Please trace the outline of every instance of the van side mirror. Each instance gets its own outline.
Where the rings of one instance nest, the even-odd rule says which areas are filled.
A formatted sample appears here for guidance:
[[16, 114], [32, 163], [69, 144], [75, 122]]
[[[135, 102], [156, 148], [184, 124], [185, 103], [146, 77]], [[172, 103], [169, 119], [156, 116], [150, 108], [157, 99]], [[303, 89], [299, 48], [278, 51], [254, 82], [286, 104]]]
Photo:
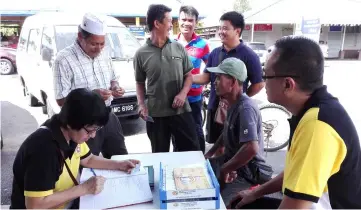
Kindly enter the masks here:
[[50, 62], [52, 58], [53, 51], [51, 49], [47, 48], [43, 48], [42, 51], [42, 57], [43, 61], [48, 61]]

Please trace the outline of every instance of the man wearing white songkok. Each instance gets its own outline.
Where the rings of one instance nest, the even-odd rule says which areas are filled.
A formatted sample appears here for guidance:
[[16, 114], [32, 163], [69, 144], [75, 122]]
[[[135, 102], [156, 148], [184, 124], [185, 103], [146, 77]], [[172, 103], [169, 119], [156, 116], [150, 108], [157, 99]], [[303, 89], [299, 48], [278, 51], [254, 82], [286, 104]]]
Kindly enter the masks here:
[[[62, 106], [66, 97], [71, 90], [78, 88], [87, 88], [100, 94], [109, 108], [113, 97], [121, 97], [124, 93], [124, 89], [119, 86], [118, 79], [115, 73], [110, 56], [104, 50], [107, 28], [104, 16], [87, 13], [83, 16], [83, 19], [78, 28], [78, 36], [74, 43], [62, 50], [58, 53], [53, 66], [53, 80], [56, 100], [59, 106]], [[109, 158], [113, 155], [122, 155], [128, 153], [124, 142], [124, 137], [120, 122], [114, 113], [110, 111], [109, 121], [97, 134], [95, 138], [88, 141], [88, 145], [92, 153], [99, 156], [100, 151], [105, 158]]]

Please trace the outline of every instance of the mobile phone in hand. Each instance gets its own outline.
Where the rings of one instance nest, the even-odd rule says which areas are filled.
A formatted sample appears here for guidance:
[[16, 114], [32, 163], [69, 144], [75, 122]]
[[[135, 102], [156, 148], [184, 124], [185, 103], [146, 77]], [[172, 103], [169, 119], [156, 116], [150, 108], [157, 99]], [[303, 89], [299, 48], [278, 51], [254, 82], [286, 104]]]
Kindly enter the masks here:
[[152, 117], [150, 116], [146, 116], [145, 119], [146, 122], [150, 122], [154, 123], [154, 121]]

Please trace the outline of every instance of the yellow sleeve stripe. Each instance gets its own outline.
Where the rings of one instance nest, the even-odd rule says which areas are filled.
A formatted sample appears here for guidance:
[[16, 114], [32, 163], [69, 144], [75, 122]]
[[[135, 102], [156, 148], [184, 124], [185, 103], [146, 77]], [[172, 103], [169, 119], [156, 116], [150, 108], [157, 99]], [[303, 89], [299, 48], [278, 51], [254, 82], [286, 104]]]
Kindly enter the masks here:
[[49, 190], [47, 191], [24, 191], [24, 195], [27, 197], [45, 197], [53, 194], [53, 190]]

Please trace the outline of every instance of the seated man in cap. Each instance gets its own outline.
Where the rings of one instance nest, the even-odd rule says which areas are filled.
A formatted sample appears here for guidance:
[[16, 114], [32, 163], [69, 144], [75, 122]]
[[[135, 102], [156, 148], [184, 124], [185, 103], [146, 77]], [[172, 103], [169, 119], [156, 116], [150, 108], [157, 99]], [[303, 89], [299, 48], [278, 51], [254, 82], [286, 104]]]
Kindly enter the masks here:
[[[62, 106], [66, 97], [72, 89], [79, 88], [86, 88], [98, 92], [104, 100], [107, 106], [110, 106], [113, 97], [119, 97], [124, 94], [124, 90], [119, 85], [118, 80], [113, 67], [111, 58], [102, 51], [105, 45], [106, 25], [102, 18], [91, 14], [85, 14], [82, 22], [79, 27], [78, 39], [72, 45], [64, 49], [58, 53], [53, 66], [53, 74], [55, 94], [58, 105]], [[127, 154], [127, 150], [124, 141], [124, 137], [120, 122], [114, 113], [110, 112], [109, 121], [102, 130], [97, 133], [96, 140], [90, 138], [88, 145], [92, 153], [98, 156], [101, 151], [104, 158], [109, 158], [113, 155], [120, 155]]]
[[[244, 188], [248, 188], [253, 184], [258, 184], [266, 181], [271, 178], [272, 172], [272, 168], [267, 165], [263, 157], [263, 141], [262, 120], [260, 112], [256, 103], [243, 92], [243, 83], [247, 78], [247, 70], [245, 64], [239, 59], [231, 57], [226, 59], [217, 67], [211, 67], [207, 68], [208, 71], [216, 74], [215, 86], [216, 94], [220, 97], [224, 98], [229, 103], [230, 107], [227, 112], [227, 117], [222, 134], [214, 145], [205, 155], [210, 161], [213, 169], [219, 179], [222, 188], [224, 188], [224, 184], [233, 181], [237, 174], [240, 176], [238, 181], [242, 182]], [[267, 167], [270, 173], [265, 176], [257, 173], [257, 168], [262, 166]], [[224, 153], [217, 157], [212, 157], [221, 145], [225, 147]], [[262, 181], [262, 177], [268, 179]], [[224, 201], [227, 202], [226, 196]]]

